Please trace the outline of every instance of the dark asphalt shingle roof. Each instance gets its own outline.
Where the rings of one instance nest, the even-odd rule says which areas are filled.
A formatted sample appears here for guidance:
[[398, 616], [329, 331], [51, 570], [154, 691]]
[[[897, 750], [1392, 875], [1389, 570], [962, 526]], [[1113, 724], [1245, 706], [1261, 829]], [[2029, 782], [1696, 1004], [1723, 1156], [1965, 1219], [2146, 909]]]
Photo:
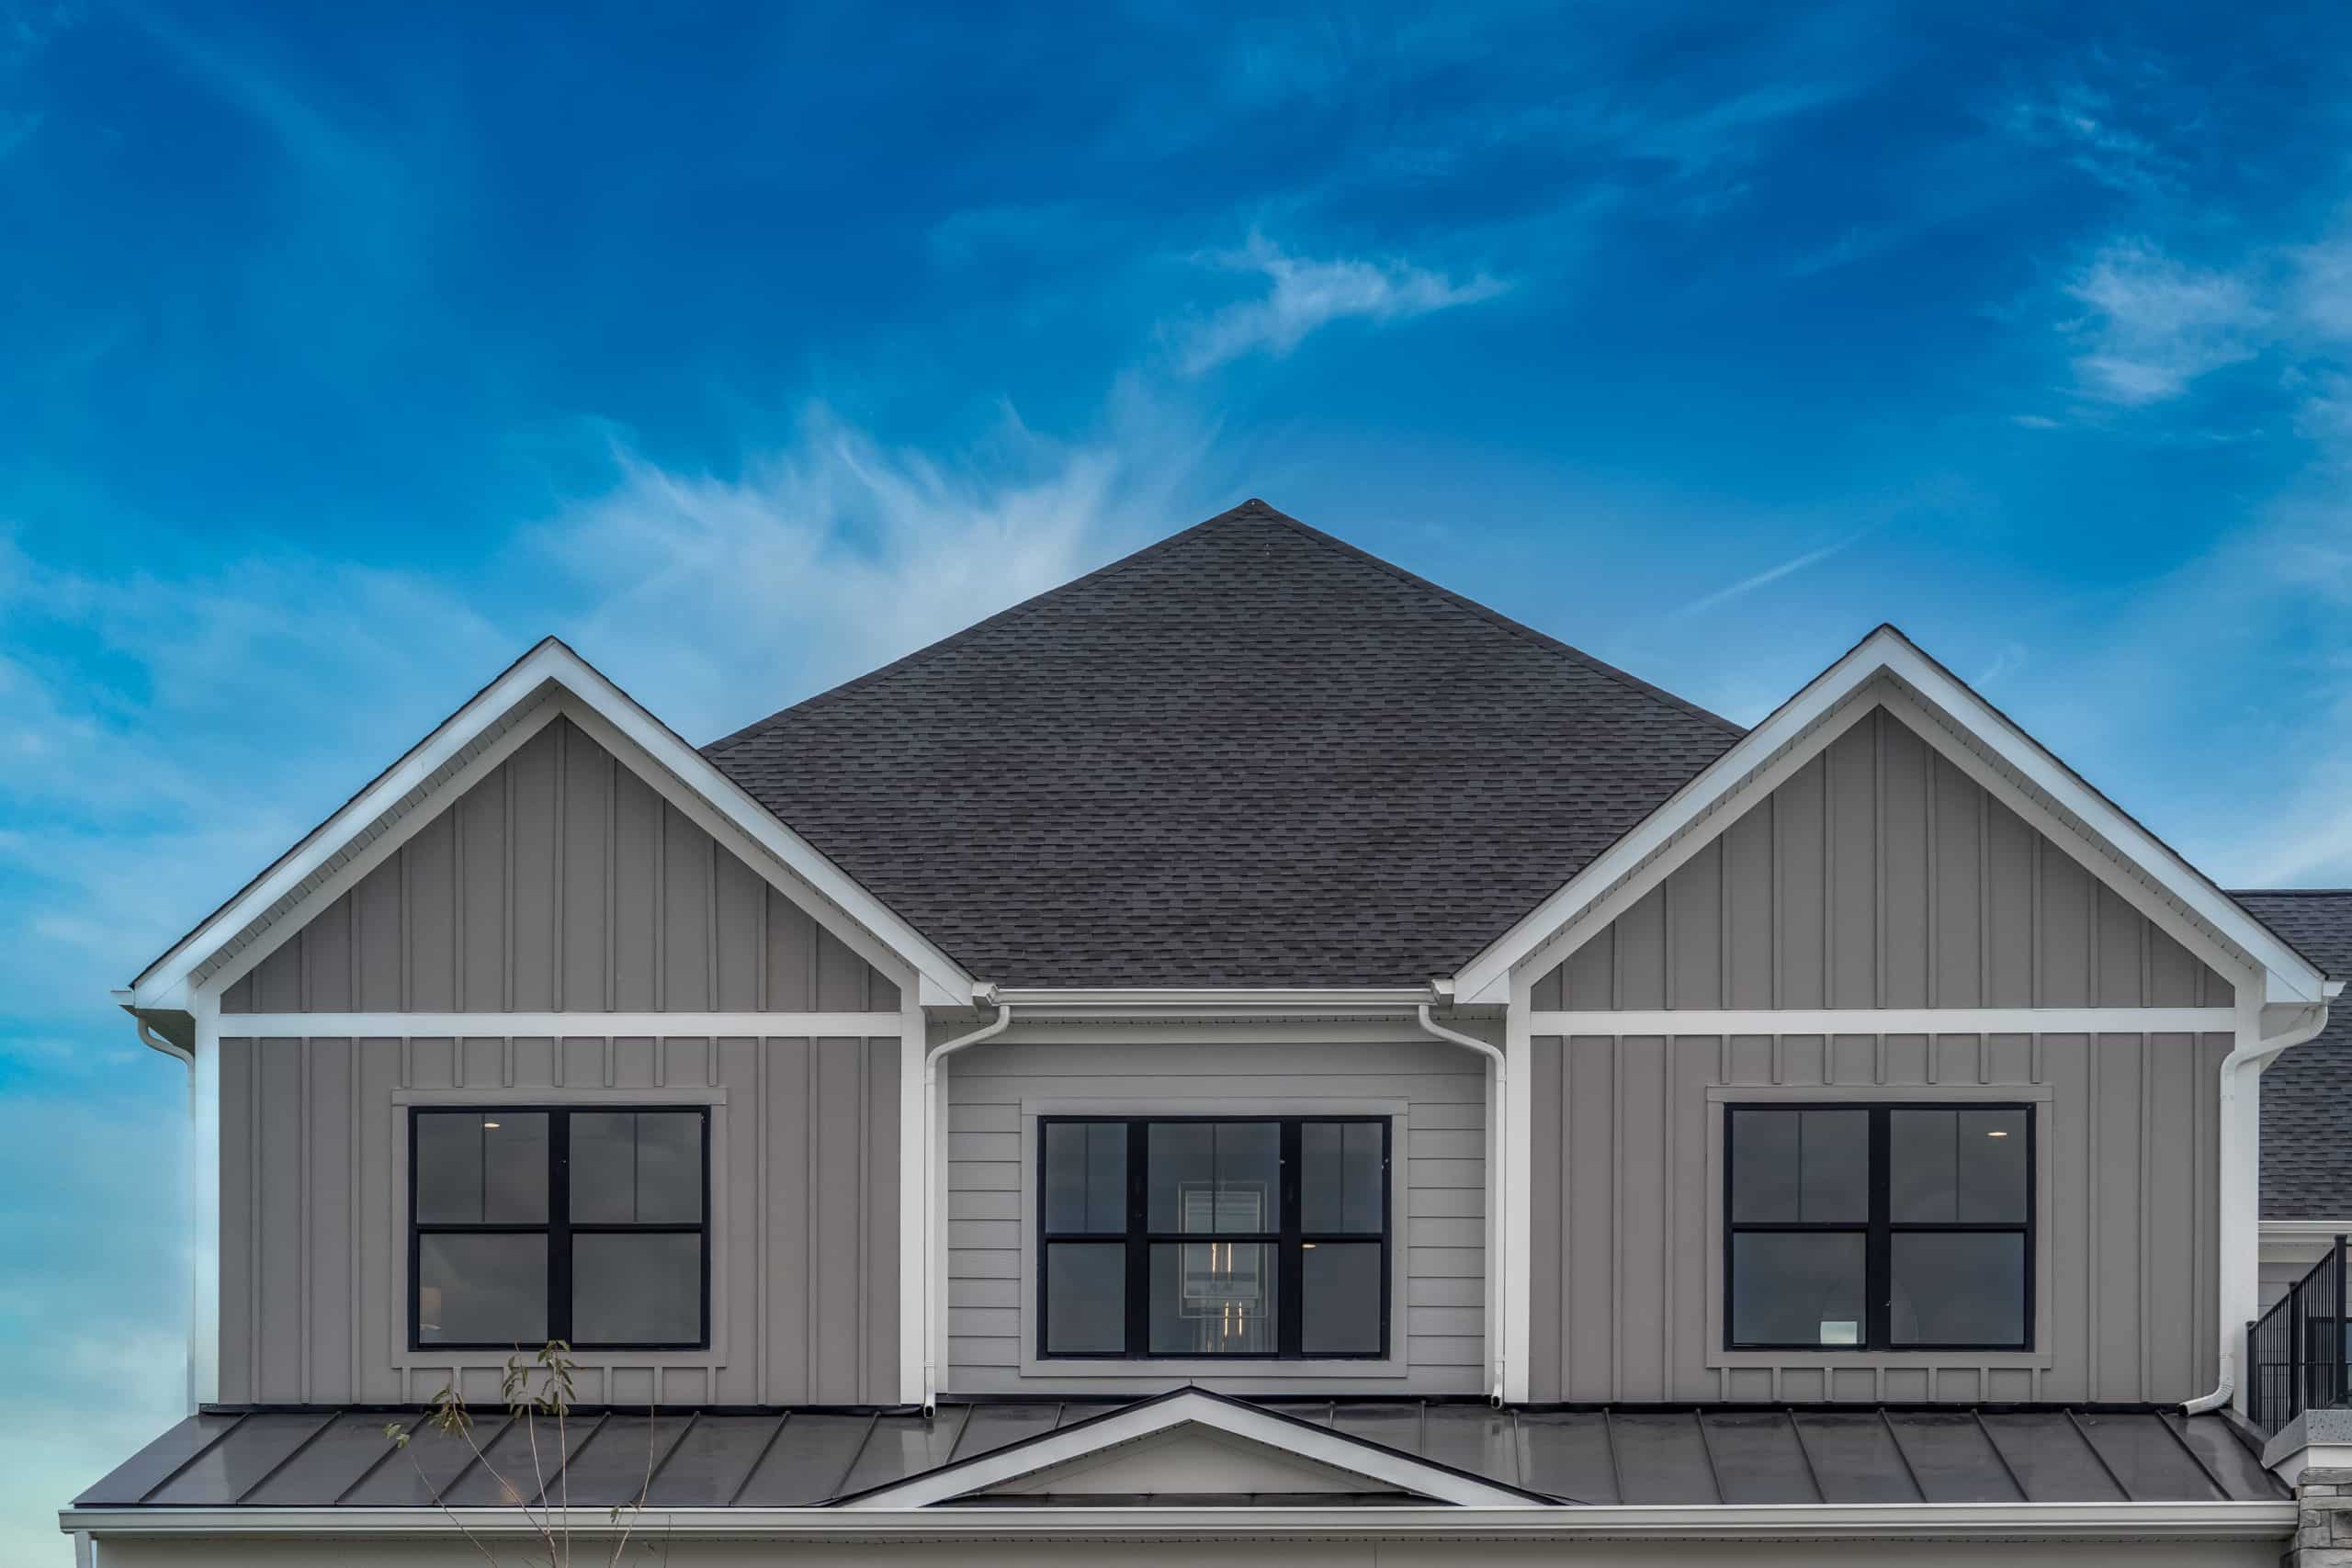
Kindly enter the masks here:
[[718, 768], [979, 978], [1031, 987], [1411, 985], [1458, 968], [1735, 742], [1737, 726], [1252, 501], [707, 747]]
[[[2269, 1220], [2339, 1220], [2352, 1215], [2352, 1001], [2338, 1001], [2322, 1034], [2280, 1056], [2262, 1073], [2262, 1213]], [[2232, 896], [2333, 978], [2352, 977], [2352, 890], [2240, 890]]]

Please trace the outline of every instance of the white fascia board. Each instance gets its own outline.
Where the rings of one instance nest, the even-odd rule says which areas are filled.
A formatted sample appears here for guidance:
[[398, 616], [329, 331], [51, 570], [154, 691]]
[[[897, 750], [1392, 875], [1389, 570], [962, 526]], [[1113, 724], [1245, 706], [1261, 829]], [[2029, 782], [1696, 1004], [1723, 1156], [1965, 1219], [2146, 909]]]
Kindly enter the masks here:
[[2261, 1223], [2260, 1229], [2264, 1237], [2304, 1237], [2325, 1240], [2339, 1235], [2352, 1235], [2352, 1217], [2339, 1219], [2308, 1220], [2266, 1220]]
[[[549, 637], [526, 653], [222, 908], [142, 972], [131, 987], [138, 1007], [187, 1008], [192, 974], [222, 944], [321, 869], [358, 833], [454, 759], [500, 718], [551, 684], [667, 770], [729, 822], [899, 957], [919, 975], [924, 1001], [939, 1005], [968, 1003], [973, 980], [948, 956], [749, 795], [674, 732], [560, 640]], [[215, 990], [229, 981], [215, 976], [206, 985]]]
[[867, 1512], [924, 1507], [988, 1489], [1186, 1425], [1206, 1427], [1448, 1504], [1481, 1507], [1526, 1507], [1532, 1500], [1529, 1495], [1419, 1461], [1385, 1447], [1192, 1390], [1170, 1398], [1148, 1402], [956, 1464], [836, 1504], [843, 1511]]
[[1081, 1017], [1091, 1019], [1136, 1019], [1213, 1016], [1282, 1017], [1410, 1014], [1419, 1004], [1438, 999], [1430, 987], [996, 987], [995, 999], [1016, 1007], [1023, 1018]]
[[[857, 1508], [849, 1506], [650, 1508], [616, 1522], [599, 1506], [571, 1526], [574, 1536], [608, 1542], [625, 1527], [639, 1540], [682, 1538], [851, 1541], [1402, 1540], [1522, 1540], [1587, 1544], [1634, 1539], [1668, 1541], [2078, 1541], [2087, 1545], [2191, 1540], [2278, 1541], [2292, 1534], [2298, 1513], [2293, 1500], [2167, 1503], [1607, 1506], [1537, 1505], [1516, 1499], [1503, 1506], [1121, 1507]], [[58, 1515], [62, 1530], [108, 1539], [242, 1538], [329, 1541], [337, 1538], [458, 1539], [460, 1529], [487, 1540], [536, 1539], [537, 1530], [513, 1507], [413, 1507], [68, 1508]]]
[[1464, 966], [1453, 979], [1458, 1001], [1506, 1002], [1510, 970], [1539, 951], [1557, 931], [1742, 788], [1753, 774], [1804, 740], [1878, 680], [1890, 679], [1984, 747], [1984, 751], [2144, 873], [2150, 883], [2245, 956], [2242, 966], [2264, 970], [2275, 999], [2318, 1000], [2325, 977], [2219, 888], [1892, 626], [1881, 626], [1825, 671]]
[[220, 1013], [218, 1032], [232, 1038], [403, 1039], [476, 1038], [876, 1038], [900, 1035], [907, 1023], [903, 1012], [563, 1012]]
[[2239, 1016], [2230, 1008], [1956, 1009], [1531, 1010], [1530, 1032], [1540, 1036], [1784, 1036], [1911, 1034], [2192, 1033], [2233, 1032]]

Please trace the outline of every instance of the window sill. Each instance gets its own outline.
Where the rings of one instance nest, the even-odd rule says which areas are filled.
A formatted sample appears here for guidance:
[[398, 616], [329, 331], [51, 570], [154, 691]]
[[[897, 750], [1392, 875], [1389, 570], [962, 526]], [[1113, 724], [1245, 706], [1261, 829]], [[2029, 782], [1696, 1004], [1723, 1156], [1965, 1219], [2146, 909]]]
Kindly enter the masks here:
[[[578, 1368], [593, 1370], [634, 1369], [648, 1367], [721, 1369], [729, 1363], [724, 1349], [667, 1350], [649, 1348], [640, 1350], [601, 1349], [571, 1352], [569, 1358]], [[492, 1349], [395, 1349], [390, 1362], [396, 1369], [454, 1369], [503, 1368], [515, 1352]], [[536, 1366], [537, 1347], [521, 1351], [526, 1360]]]
[[2051, 1350], [1922, 1350], [1902, 1349], [1863, 1350], [1710, 1350], [1703, 1363], [1710, 1368], [1809, 1368], [1876, 1370], [1885, 1368], [1960, 1366], [1988, 1369], [2046, 1369], [2053, 1364]]
[[1379, 1380], [1406, 1378], [1411, 1370], [1402, 1359], [1286, 1360], [1259, 1358], [1221, 1360], [1212, 1358], [1089, 1359], [1024, 1356], [1019, 1369], [1022, 1377], [1041, 1379], [1068, 1378], [1200, 1382], [1216, 1381], [1269, 1382], [1297, 1378]]

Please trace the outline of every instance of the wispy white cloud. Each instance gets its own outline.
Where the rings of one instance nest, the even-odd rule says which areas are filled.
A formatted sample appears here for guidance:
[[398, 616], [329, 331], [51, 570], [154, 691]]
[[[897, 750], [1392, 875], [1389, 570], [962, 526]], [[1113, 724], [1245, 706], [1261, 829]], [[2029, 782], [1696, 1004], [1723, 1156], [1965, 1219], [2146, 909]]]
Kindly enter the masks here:
[[1316, 330], [1342, 320], [1394, 321], [1491, 299], [1506, 291], [1508, 283], [1479, 272], [1461, 280], [1406, 261], [1352, 258], [1310, 259], [1289, 253], [1255, 233], [1242, 249], [1206, 258], [1223, 269], [1261, 275], [1269, 286], [1263, 296], [1234, 303], [1178, 328], [1181, 368], [1193, 376], [1252, 353], [1286, 355]]
[[1826, 545], [1808, 550], [1688, 603], [1672, 612], [1678, 618], [1694, 615], [1727, 604], [1840, 554], [1871, 532], [1865, 527]]
[[2160, 106], [2160, 117], [2177, 134], [2188, 117], [2154, 62], [2140, 62], [2127, 72], [2111, 61], [2092, 61], [2106, 75], [2126, 74], [2136, 78], [2113, 92], [2077, 74], [2011, 98], [1997, 116], [2001, 128], [2030, 145], [2058, 153], [2074, 170], [2109, 189], [2136, 197], [2153, 196], [2172, 188], [2178, 180], [2181, 160], [2177, 151], [2154, 130], [2131, 123], [2135, 114], [2145, 114], [2149, 105]]
[[2253, 357], [2263, 349], [2274, 314], [2261, 300], [2258, 281], [2249, 273], [2199, 268], [2181, 262], [2143, 239], [2117, 241], [2099, 251], [2069, 284], [2065, 292], [2087, 312], [2069, 326], [2079, 345], [2073, 363], [2078, 386], [2087, 396], [2127, 408], [2178, 398], [2199, 376]]

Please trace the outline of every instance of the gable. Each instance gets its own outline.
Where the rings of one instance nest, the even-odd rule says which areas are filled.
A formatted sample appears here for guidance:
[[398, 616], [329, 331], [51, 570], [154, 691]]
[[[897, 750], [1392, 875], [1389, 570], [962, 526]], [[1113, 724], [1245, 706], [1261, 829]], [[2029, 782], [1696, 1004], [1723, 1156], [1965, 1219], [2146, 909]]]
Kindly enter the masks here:
[[439, 810], [355, 885], [319, 909], [220, 996], [221, 1012], [586, 1011], [889, 1011], [900, 1006], [897, 986], [568, 716], [556, 716]]
[[1534, 982], [1532, 1005], [1547, 1010], [2185, 1007], [2229, 1006], [2232, 985], [1888, 709], [1872, 705], [1784, 782], [1739, 814], [1660, 883]]
[[972, 1494], [983, 1497], [1136, 1497], [1155, 1495], [1398, 1495], [1393, 1484], [1193, 1422], [1172, 1429], [1045, 1468]]

